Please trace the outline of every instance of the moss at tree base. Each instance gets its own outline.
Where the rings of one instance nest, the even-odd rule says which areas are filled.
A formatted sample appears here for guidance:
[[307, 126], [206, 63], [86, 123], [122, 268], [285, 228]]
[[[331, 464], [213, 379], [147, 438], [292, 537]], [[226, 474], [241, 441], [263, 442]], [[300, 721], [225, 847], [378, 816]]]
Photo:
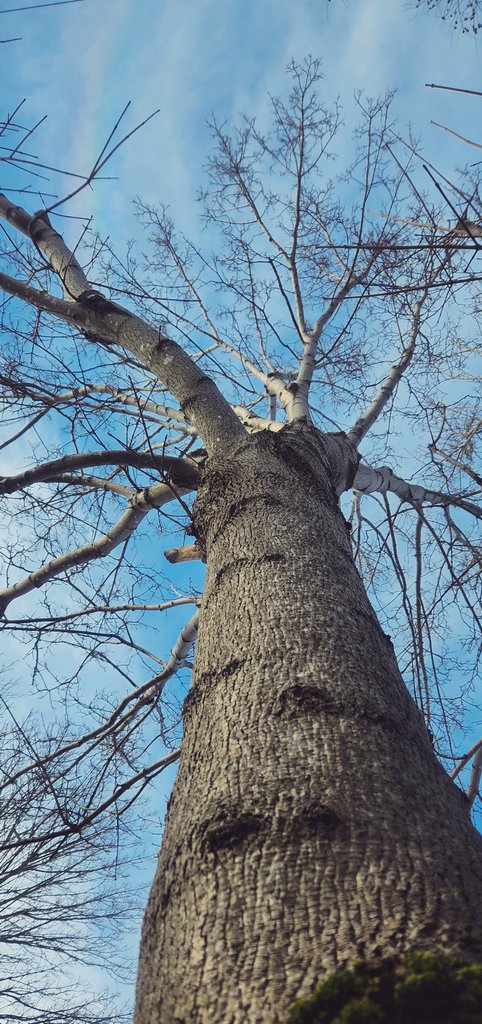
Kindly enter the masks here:
[[424, 952], [411, 952], [398, 961], [390, 960], [374, 966], [357, 961], [351, 969], [340, 970], [329, 976], [310, 997], [298, 1000], [292, 1005], [287, 1024], [482, 1024], [482, 965], [464, 962], [461, 958]]

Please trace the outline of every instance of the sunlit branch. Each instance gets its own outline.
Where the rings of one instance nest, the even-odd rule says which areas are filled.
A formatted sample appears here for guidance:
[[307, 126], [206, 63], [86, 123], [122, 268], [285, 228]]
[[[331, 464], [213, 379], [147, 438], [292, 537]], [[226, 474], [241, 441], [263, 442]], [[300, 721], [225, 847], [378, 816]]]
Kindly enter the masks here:
[[164, 550], [164, 556], [170, 564], [175, 564], [189, 561], [202, 560], [202, 552], [200, 548], [197, 544], [192, 544], [179, 547], [168, 548]]
[[[112, 465], [121, 467], [130, 466], [145, 470], [154, 469], [163, 474], [168, 474], [173, 481], [181, 486], [196, 487], [198, 479], [198, 470], [195, 464], [186, 459], [177, 458], [155, 453], [150, 451], [138, 452], [131, 449], [118, 449], [86, 453], [73, 453], [47, 463], [41, 463], [13, 477], [0, 477], [0, 494], [9, 494], [39, 482], [46, 482], [64, 473], [78, 470], [93, 466]], [[83, 482], [80, 476], [79, 483]]]
[[103, 491], [121, 496], [129, 500], [135, 496], [136, 490], [113, 480], [84, 473], [78, 476], [74, 474], [64, 473], [60, 473], [47, 478], [46, 483], [60, 483], [68, 486], [79, 487], [88, 490]]
[[425, 502], [437, 506], [454, 506], [464, 510], [477, 518], [482, 518], [482, 507], [469, 501], [461, 495], [444, 493], [409, 482], [398, 476], [388, 467], [372, 467], [364, 463], [360, 463], [351, 487], [363, 493], [369, 493], [376, 492], [384, 494], [390, 491], [398, 496], [401, 500], [414, 504]]
[[[431, 232], [436, 231], [458, 239], [462, 239], [467, 237], [482, 237], [482, 227], [472, 222], [468, 222], [461, 217], [455, 226], [443, 225], [436, 223], [427, 224], [420, 221], [391, 215], [371, 210], [369, 212], [371, 216], [381, 217], [386, 220], [424, 229]], [[427, 242], [414, 244], [408, 246], [401, 244], [394, 247], [401, 250], [405, 248], [412, 249], [422, 249], [424, 248], [445, 250], [447, 245], [447, 238], [442, 239], [432, 239]], [[469, 244], [466, 246], [457, 244], [457, 249], [470, 248], [474, 247]]]
[[278, 431], [283, 427], [283, 423], [279, 421], [275, 421], [258, 415], [240, 405], [234, 405], [233, 408], [239, 416], [243, 424], [248, 431], [255, 430], [261, 430], [265, 429], [274, 431]]
[[450, 778], [455, 779], [469, 763], [482, 749], [482, 739], [478, 739], [467, 753], [458, 762], [450, 773]]
[[18, 282], [4, 274], [0, 274], [0, 288], [38, 308], [45, 310], [83, 331], [89, 339], [109, 345], [118, 344], [137, 358], [160, 379], [179, 401], [183, 412], [197, 425], [207, 447], [215, 450], [228, 439], [234, 441], [246, 433], [227, 401], [210, 378], [204, 374], [177, 343], [161, 334], [129, 311], [89, 288], [89, 284], [81, 267], [62, 239], [40, 215], [31, 218], [21, 209], [12, 207], [4, 197], [0, 197], [0, 214], [30, 236], [52, 264], [72, 302], [66, 302]]
[[[106, 395], [113, 400], [109, 405], [110, 410], [134, 416], [138, 419], [139, 411], [139, 393], [142, 394], [141, 403], [144, 418], [150, 421], [159, 422], [167, 429], [173, 428], [181, 435], [198, 436], [195, 428], [187, 422], [186, 418], [180, 409], [159, 404], [144, 396], [143, 390], [152, 391], [152, 384], [137, 387], [137, 395], [125, 393], [120, 389], [106, 383], [92, 383], [58, 394], [54, 394], [23, 384], [18, 391], [18, 397], [28, 397], [36, 404], [41, 403], [45, 406], [17, 431], [0, 445], [0, 451], [12, 444], [36, 425], [51, 411], [60, 410], [64, 406], [75, 405], [84, 398], [83, 407], [100, 408], [94, 399], [90, 402], [89, 397], [97, 394]], [[10, 387], [13, 395], [17, 397], [15, 382], [3, 379], [4, 387]]]
[[353, 290], [365, 281], [375, 255], [360, 273], [356, 274], [350, 272], [344, 283], [335, 293], [329, 301], [327, 306], [312, 328], [305, 343], [297, 377], [290, 413], [291, 420], [310, 418], [308, 392], [317, 363], [316, 359], [318, 344], [324, 329], [330, 321], [342, 303]]
[[[475, 148], [482, 149], [482, 144], [475, 141], [467, 138], [451, 129], [433, 120], [430, 123], [435, 126], [438, 127], [447, 133], [465, 143]], [[482, 236], [482, 231], [480, 233]]]
[[5, 196], [0, 193], [0, 216], [33, 242], [47, 259], [59, 277], [66, 297], [73, 301], [90, 288], [88, 280], [83, 270], [75, 256], [67, 246], [60, 235], [51, 225], [47, 215], [42, 211], [32, 216], [27, 213], [23, 208], [15, 205]]
[[480, 782], [482, 773], [482, 745], [477, 751], [474, 757], [469, 782], [466, 793], [470, 808], [472, 807], [474, 802], [479, 793]]
[[91, 615], [117, 614], [125, 612], [158, 612], [190, 604], [199, 604], [199, 598], [195, 596], [183, 596], [166, 601], [152, 604], [139, 602], [114, 605], [102, 604], [93, 604], [69, 613], [56, 615], [54, 618], [29, 616], [29, 619], [9, 619], [8, 623], [9, 629], [20, 628], [41, 628], [45, 626], [63, 624]]
[[478, 486], [482, 487], [482, 477], [480, 476], [469, 466], [434, 444], [430, 444], [429, 447], [433, 455], [437, 455], [439, 456], [459, 470], [467, 474]]
[[427, 291], [424, 291], [421, 298], [414, 304], [413, 311], [412, 325], [409, 338], [398, 363], [393, 365], [374, 398], [366, 410], [357, 420], [354, 426], [348, 433], [348, 437], [353, 444], [357, 446], [377, 420], [387, 403], [393, 395], [405, 371], [410, 364], [414, 354], [420, 327], [420, 315], [422, 306], [427, 296]]
[[[160, 404], [145, 397], [142, 393], [142, 387], [136, 388], [136, 394], [125, 393], [109, 384], [98, 384], [92, 383], [82, 387], [76, 388], [57, 396], [46, 396], [45, 401], [50, 403], [52, 407], [70, 402], [91, 394], [106, 394], [115, 400], [118, 406], [128, 407], [129, 411], [137, 417], [139, 410], [139, 394], [142, 394], [141, 403], [143, 414], [145, 417], [150, 413], [164, 421], [166, 428], [174, 425], [181, 428], [187, 434], [195, 435], [196, 431], [193, 426], [189, 424], [181, 409]], [[152, 391], [152, 384], [146, 390]]]
[[[172, 488], [165, 484], [157, 484], [142, 490], [130, 499], [128, 508], [112, 528], [92, 542], [60, 555], [27, 575], [21, 580], [0, 592], [0, 612], [3, 616], [7, 607], [11, 601], [45, 585], [49, 581], [71, 569], [81, 566], [95, 559], [107, 556], [114, 549], [129, 539], [151, 509], [158, 509], [175, 497]], [[180, 488], [181, 493], [187, 493], [191, 488]]]

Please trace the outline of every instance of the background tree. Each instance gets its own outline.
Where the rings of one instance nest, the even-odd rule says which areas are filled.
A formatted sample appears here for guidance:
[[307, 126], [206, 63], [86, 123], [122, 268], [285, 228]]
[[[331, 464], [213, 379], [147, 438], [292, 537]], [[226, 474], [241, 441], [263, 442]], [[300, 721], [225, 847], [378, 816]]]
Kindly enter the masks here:
[[[124, 829], [123, 844], [126, 848], [119, 857], [119, 846], [107, 814], [102, 825], [90, 827], [88, 839], [79, 834], [77, 824], [87, 811], [89, 795], [103, 788], [100, 779], [83, 778], [78, 766], [79, 744], [71, 742], [71, 761], [58, 750], [61, 737], [56, 727], [48, 734], [29, 717], [22, 725], [2, 734], [2, 779], [0, 789], [2, 836], [0, 844], [2, 982], [0, 992], [3, 1021], [96, 1022], [119, 1018], [108, 999], [93, 996], [89, 985], [89, 971], [109, 965], [112, 974], [124, 978], [129, 968], [129, 957], [120, 955], [121, 943], [115, 939], [126, 935], [136, 900], [127, 887], [120, 898], [120, 875], [125, 876], [132, 839]], [[74, 993], [65, 971], [69, 969], [76, 979]]]
[[[133, 763], [123, 772], [128, 756], [128, 743], [116, 736], [117, 721], [103, 723], [104, 727], [81, 736], [82, 711], [70, 690], [68, 707], [57, 701], [57, 717], [40, 705], [35, 713], [24, 711], [24, 702], [18, 695], [18, 687], [7, 682], [4, 675], [0, 700], [2, 707], [0, 790], [0, 884], [2, 905], [0, 939], [2, 966], [0, 986], [0, 1013], [2, 1020], [66, 1024], [71, 1021], [90, 1023], [131, 1019], [126, 997], [118, 998], [119, 979], [125, 987], [132, 974], [132, 957], [129, 946], [143, 902], [135, 880], [135, 861], [145, 853], [145, 844], [119, 812], [128, 809], [134, 793], [139, 794], [153, 775], [143, 767], [137, 777], [132, 777]], [[33, 132], [21, 124], [21, 106], [0, 125], [2, 167], [29, 174], [35, 161], [16, 144]], [[41, 15], [45, 9], [81, 3], [85, 0], [60, 0], [40, 5]], [[116, 761], [117, 785], [109, 790], [106, 767]], [[101, 993], [97, 978], [107, 976], [116, 992]], [[6, 15], [35, 9], [33, 4], [0, 11]], [[20, 44], [23, 36], [7, 34], [2, 43]], [[14, 31], [22, 31], [26, 23], [16, 21]], [[81, 824], [87, 820], [90, 828], [83, 832]], [[43, 173], [37, 165], [33, 180]], [[2, 649], [12, 654], [7, 640]]]
[[416, 0], [415, 9], [426, 9], [438, 15], [443, 21], [447, 20], [455, 31], [476, 36], [482, 25], [481, 19], [482, 13], [480, 0], [441, 0]]
[[464, 34], [471, 33], [476, 36], [482, 25], [481, 19], [482, 15], [482, 10], [479, 0], [446, 0], [442, 3], [437, 0], [417, 0], [416, 7], [421, 8], [425, 7], [438, 15], [444, 20], [448, 20], [454, 29], [460, 31]]
[[[16, 522], [30, 513], [29, 526], [12, 537], [1, 605], [6, 628], [23, 633], [39, 683], [78, 711], [75, 733], [29, 759], [33, 775], [47, 766], [49, 792], [66, 836], [89, 837], [108, 808], [125, 809], [135, 792], [176, 758], [184, 680], [170, 682], [186, 660], [197, 630], [198, 611], [190, 618], [166, 663], [158, 631], [149, 644], [143, 612], [173, 611], [200, 598], [191, 581], [184, 596], [172, 593], [187, 576], [178, 563], [174, 584], [163, 580], [155, 545], [143, 543], [149, 516], [167, 535], [169, 562], [202, 556], [208, 565], [194, 683], [184, 707], [183, 755], [144, 931], [139, 988], [138, 1021], [275, 1019], [330, 970], [358, 958], [390, 958], [414, 949], [479, 956], [480, 838], [470, 824], [468, 802], [437, 762], [432, 746], [451, 768], [459, 766], [454, 745], [461, 714], [470, 707], [480, 625], [477, 589], [480, 478], [474, 462], [480, 430], [473, 395], [464, 395], [474, 352], [465, 315], [471, 301], [476, 324], [478, 182], [472, 173], [450, 188], [449, 217], [414, 179], [415, 147], [401, 144], [391, 124], [388, 101], [361, 104], [356, 156], [344, 175], [332, 156], [340, 113], [319, 100], [317, 62], [291, 66], [292, 91], [288, 101], [273, 99], [272, 129], [266, 134], [250, 119], [234, 130], [213, 123], [216, 146], [203, 194], [210, 256], [176, 233], [166, 211], [138, 206], [155, 248], [151, 256], [121, 258], [88, 234], [70, 250], [52, 224], [60, 202], [31, 215], [2, 196], [0, 210], [5, 222], [4, 393], [12, 446], [32, 437], [27, 470], [5, 476], [1, 484]], [[82, 687], [94, 666], [105, 691], [93, 700]], [[418, 710], [401, 682], [386, 628], [391, 633]], [[353, 558], [374, 594], [383, 630], [370, 609]], [[77, 765], [82, 750], [83, 795], [67, 781]], [[460, 690], [453, 685], [462, 652], [468, 657]], [[194, 535], [194, 545], [171, 541], [175, 529]], [[107, 158], [104, 148], [88, 179], [93, 180]], [[338, 511], [339, 496], [353, 494], [344, 515]], [[69, 649], [69, 673], [56, 652]]]

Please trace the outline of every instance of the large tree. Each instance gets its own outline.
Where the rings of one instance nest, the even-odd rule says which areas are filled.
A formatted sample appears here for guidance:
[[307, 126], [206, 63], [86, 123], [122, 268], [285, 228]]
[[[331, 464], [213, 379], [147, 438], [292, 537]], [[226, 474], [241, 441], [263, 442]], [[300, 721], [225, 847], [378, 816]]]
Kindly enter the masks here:
[[[478, 190], [474, 172], [450, 189], [448, 215], [415, 180], [413, 143], [402, 144], [391, 125], [388, 102], [361, 103], [353, 164], [342, 174], [333, 154], [341, 117], [320, 101], [318, 65], [291, 66], [292, 90], [288, 100], [272, 99], [272, 126], [264, 133], [252, 119], [233, 130], [213, 123], [216, 146], [203, 192], [210, 256], [175, 231], [166, 211], [139, 205], [140, 216], [154, 244], [153, 256], [123, 259], [93, 238], [70, 248], [53, 223], [59, 202], [30, 213], [2, 195], [0, 213], [6, 224], [3, 388], [14, 445], [31, 436], [37, 463], [0, 481], [16, 515], [31, 513], [31, 525], [10, 542], [8, 578], [0, 598], [5, 627], [28, 636], [43, 686], [58, 672], [52, 641], [85, 646], [85, 662], [74, 656], [70, 685], [95, 663], [133, 680], [121, 651], [134, 652], [158, 668], [110, 709], [64, 687], [78, 709], [97, 718], [85, 737], [71, 736], [29, 763], [57, 785], [53, 764], [72, 759], [59, 774], [63, 783], [79, 757], [95, 757], [81, 796], [67, 792], [60, 808], [60, 836], [88, 836], [103, 814], [131, 803], [131, 796], [178, 756], [169, 737], [178, 734], [173, 690], [162, 705], [167, 680], [185, 663], [199, 625], [192, 684], [184, 703], [181, 757], [142, 933], [136, 1021], [140, 1024], [287, 1020], [290, 1007], [334, 970], [361, 960], [384, 973], [412, 952], [455, 956], [459, 992], [462, 965], [481, 961], [482, 840], [470, 821], [470, 805], [477, 789], [478, 753], [468, 799], [436, 757], [457, 772], [453, 731], [470, 702], [478, 636], [476, 527], [482, 515], [476, 456], [481, 421], [476, 411], [469, 309], [477, 322]], [[174, 581], [187, 557], [206, 561], [202, 606], [184, 628], [167, 664], [148, 648], [139, 614], [198, 601], [194, 586], [181, 598], [162, 594], [157, 545], [140, 543], [147, 518], [159, 516], [190, 534], [193, 542], [168, 549]], [[148, 721], [158, 722], [164, 746], [151, 764], [145, 754], [158, 741]], [[371, 587], [383, 624], [369, 603], [362, 576]], [[458, 691], [462, 652], [469, 657]]]

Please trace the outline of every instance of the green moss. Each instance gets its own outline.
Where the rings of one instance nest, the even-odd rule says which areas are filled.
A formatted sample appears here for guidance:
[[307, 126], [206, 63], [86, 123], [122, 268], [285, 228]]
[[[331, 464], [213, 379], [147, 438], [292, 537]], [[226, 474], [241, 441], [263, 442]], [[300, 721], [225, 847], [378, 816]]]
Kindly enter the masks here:
[[375, 964], [355, 963], [351, 969], [344, 969], [329, 975], [310, 997], [298, 1000], [292, 1005], [287, 1024], [482, 1024], [482, 965], [468, 964], [461, 958], [422, 952], [411, 952], [398, 961], [391, 960]]
[[335, 1019], [336, 1024], [387, 1024], [387, 1018], [385, 1013], [369, 996], [352, 999], [341, 1011]]
[[402, 1022], [413, 1020], [416, 1013], [427, 1024], [478, 1024], [482, 1021], [482, 965], [466, 965], [461, 959], [455, 957], [439, 956], [419, 952], [406, 955], [404, 959], [405, 977], [395, 985], [394, 994], [395, 1004]]
[[379, 977], [368, 971], [363, 962], [356, 962], [350, 970], [340, 970], [328, 976], [311, 997], [298, 1000], [292, 1007], [289, 1018], [289, 1024], [385, 1024], [386, 1016], [379, 1005], [378, 992], [380, 981]]

